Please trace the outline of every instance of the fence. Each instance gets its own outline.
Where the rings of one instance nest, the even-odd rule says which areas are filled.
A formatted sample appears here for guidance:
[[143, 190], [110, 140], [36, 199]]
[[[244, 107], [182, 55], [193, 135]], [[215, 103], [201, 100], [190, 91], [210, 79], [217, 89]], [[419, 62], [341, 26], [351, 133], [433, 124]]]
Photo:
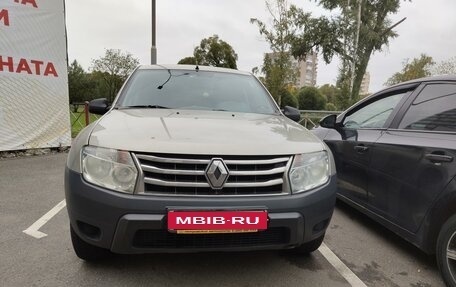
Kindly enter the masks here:
[[88, 105], [88, 101], [84, 103], [75, 103], [70, 105], [70, 117], [72, 136], [73, 138], [77, 136], [78, 133], [85, 127], [96, 120], [101, 116], [89, 113]]
[[306, 128], [311, 129], [317, 126], [318, 126], [318, 122], [324, 117], [328, 115], [335, 114], [337, 115], [343, 113], [340, 111], [333, 111], [313, 110], [300, 110], [301, 115], [301, 119], [299, 123], [306, 127]]

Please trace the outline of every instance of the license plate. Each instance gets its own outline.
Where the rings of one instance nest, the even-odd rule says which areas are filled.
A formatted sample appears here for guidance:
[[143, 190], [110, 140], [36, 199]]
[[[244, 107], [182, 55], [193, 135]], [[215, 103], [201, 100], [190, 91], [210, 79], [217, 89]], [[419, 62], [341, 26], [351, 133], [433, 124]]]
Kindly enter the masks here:
[[168, 230], [182, 234], [198, 234], [221, 233], [239, 233], [254, 232], [267, 229], [268, 218], [267, 211], [168, 211]]

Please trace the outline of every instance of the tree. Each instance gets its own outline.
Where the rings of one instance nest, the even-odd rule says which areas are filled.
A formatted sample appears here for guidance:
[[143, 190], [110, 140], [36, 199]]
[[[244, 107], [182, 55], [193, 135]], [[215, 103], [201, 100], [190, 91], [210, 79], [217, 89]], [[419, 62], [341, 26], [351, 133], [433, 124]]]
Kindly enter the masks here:
[[435, 75], [446, 75], [450, 74], [452, 75], [456, 75], [456, 57], [454, 57], [452, 58], [441, 62], [435, 66], [432, 70], [432, 74]]
[[336, 111], [337, 109], [337, 107], [332, 103], [327, 103], [325, 109], [327, 111]]
[[299, 109], [304, 110], [321, 110], [325, 109], [326, 105], [326, 101], [325, 97], [321, 94], [317, 88], [313, 87], [305, 87], [300, 90], [300, 91], [298, 95]]
[[298, 108], [298, 101], [297, 99], [290, 90], [286, 89], [283, 89], [281, 93], [282, 101], [280, 107], [283, 108], [286, 106], [292, 106], [290, 107]]
[[91, 70], [94, 72], [100, 72], [103, 80], [108, 92], [106, 96], [108, 100], [112, 102], [126, 79], [139, 63], [137, 59], [133, 57], [133, 55], [127, 52], [123, 52], [117, 49], [107, 49], [104, 56], [92, 61], [92, 65]]
[[196, 59], [194, 58], [196, 57], [186, 57], [182, 59], [177, 63], [179, 64], [196, 65], [197, 63]]
[[193, 57], [187, 57], [180, 60], [177, 64], [195, 64], [209, 66], [222, 67], [226, 68], [237, 69], [237, 65], [236, 63], [238, 56], [235, 52], [231, 45], [224, 41], [220, 39], [218, 35], [213, 35], [213, 36], [201, 40], [200, 45], [195, 48], [193, 53]]
[[80, 103], [91, 99], [93, 95], [95, 88], [95, 82], [91, 81], [89, 76], [84, 70], [82, 66], [75, 59], [68, 68], [68, 77], [69, 93], [70, 103]]
[[403, 62], [403, 67], [401, 71], [396, 73], [391, 77], [387, 80], [388, 81], [384, 84], [389, 86], [393, 85], [410, 80], [430, 76], [431, 74], [431, 70], [434, 64], [433, 58], [425, 54], [421, 54], [420, 58], [415, 58], [411, 61], [408, 59]]
[[[106, 82], [105, 79], [106, 76], [105, 73], [97, 71], [93, 71], [87, 75], [94, 87], [93, 95], [92, 99], [101, 98], [106, 98], [110, 93], [110, 88]], [[118, 81], [122, 81], [119, 78]]]
[[377, 51], [381, 51], [384, 47], [388, 45], [390, 40], [399, 35], [392, 30], [406, 18], [392, 25], [389, 16], [398, 12], [401, 0], [375, 1], [359, 0], [355, 1], [337, 0], [318, 0], [320, 6], [330, 11], [341, 11], [335, 18], [333, 15], [316, 18], [309, 17], [308, 13], [298, 9], [295, 15], [295, 21], [300, 28], [293, 41], [292, 50], [295, 57], [304, 57], [313, 49], [322, 52], [325, 62], [329, 63], [335, 54], [343, 60], [337, 85], [342, 89], [344, 95], [348, 96], [348, 104], [358, 100], [361, 83], [372, 54]]
[[327, 84], [326, 84], [322, 86], [318, 88], [318, 89], [323, 96], [326, 97], [328, 104], [331, 104], [335, 106], [335, 107], [334, 111], [338, 107], [340, 103], [340, 99], [342, 95], [342, 91], [337, 87], [333, 85]]
[[250, 23], [257, 25], [260, 33], [268, 43], [272, 52], [264, 56], [262, 71], [264, 75], [266, 87], [281, 106], [281, 93], [289, 83], [294, 83], [297, 75], [297, 68], [293, 66], [290, 50], [291, 50], [291, 41], [295, 33], [296, 25], [293, 21], [294, 10], [293, 5], [290, 6], [287, 0], [274, 0], [272, 1], [266, 1], [266, 6], [273, 20], [270, 27], [260, 20], [255, 18], [250, 19]]

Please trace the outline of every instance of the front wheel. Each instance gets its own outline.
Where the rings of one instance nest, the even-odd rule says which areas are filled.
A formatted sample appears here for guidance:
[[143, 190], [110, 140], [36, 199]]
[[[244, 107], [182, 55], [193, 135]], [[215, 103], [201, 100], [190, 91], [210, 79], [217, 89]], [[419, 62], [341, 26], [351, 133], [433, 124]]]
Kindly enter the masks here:
[[456, 214], [444, 224], [439, 234], [436, 253], [438, 265], [443, 278], [447, 286], [456, 287]]
[[82, 259], [89, 262], [100, 261], [107, 258], [111, 253], [109, 250], [98, 247], [90, 244], [84, 241], [77, 235], [72, 226], [70, 226], [71, 237], [73, 248], [77, 256]]
[[321, 236], [309, 242], [307, 242], [293, 249], [292, 249], [294, 253], [301, 254], [309, 254], [317, 250], [321, 245], [323, 241], [324, 237], [324, 235]]

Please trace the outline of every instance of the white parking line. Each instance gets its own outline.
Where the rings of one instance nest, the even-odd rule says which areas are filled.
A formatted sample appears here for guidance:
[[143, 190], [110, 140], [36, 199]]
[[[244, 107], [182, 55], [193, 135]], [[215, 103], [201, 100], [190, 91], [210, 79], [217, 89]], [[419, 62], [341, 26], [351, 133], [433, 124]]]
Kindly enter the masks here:
[[[344, 277], [351, 286], [356, 287], [368, 287], [356, 275], [329, 249], [325, 243], [323, 243], [318, 250], [333, 267]], [[38, 239], [39, 239], [44, 237], [48, 235], [38, 230], [44, 225], [66, 206], [66, 200], [63, 200], [55, 206], [40, 218], [28, 228], [22, 232], [26, 234]]]
[[318, 250], [335, 269], [346, 279], [351, 286], [356, 287], [367, 287], [365, 283], [358, 278], [336, 255], [327, 247], [325, 243], [322, 243], [322, 244]]
[[40, 218], [28, 228], [22, 232], [26, 234], [38, 239], [39, 239], [44, 237], [48, 235], [38, 230], [44, 225], [61, 210], [66, 206], [66, 202], [67, 201], [63, 200], [55, 206], [49, 211]]

